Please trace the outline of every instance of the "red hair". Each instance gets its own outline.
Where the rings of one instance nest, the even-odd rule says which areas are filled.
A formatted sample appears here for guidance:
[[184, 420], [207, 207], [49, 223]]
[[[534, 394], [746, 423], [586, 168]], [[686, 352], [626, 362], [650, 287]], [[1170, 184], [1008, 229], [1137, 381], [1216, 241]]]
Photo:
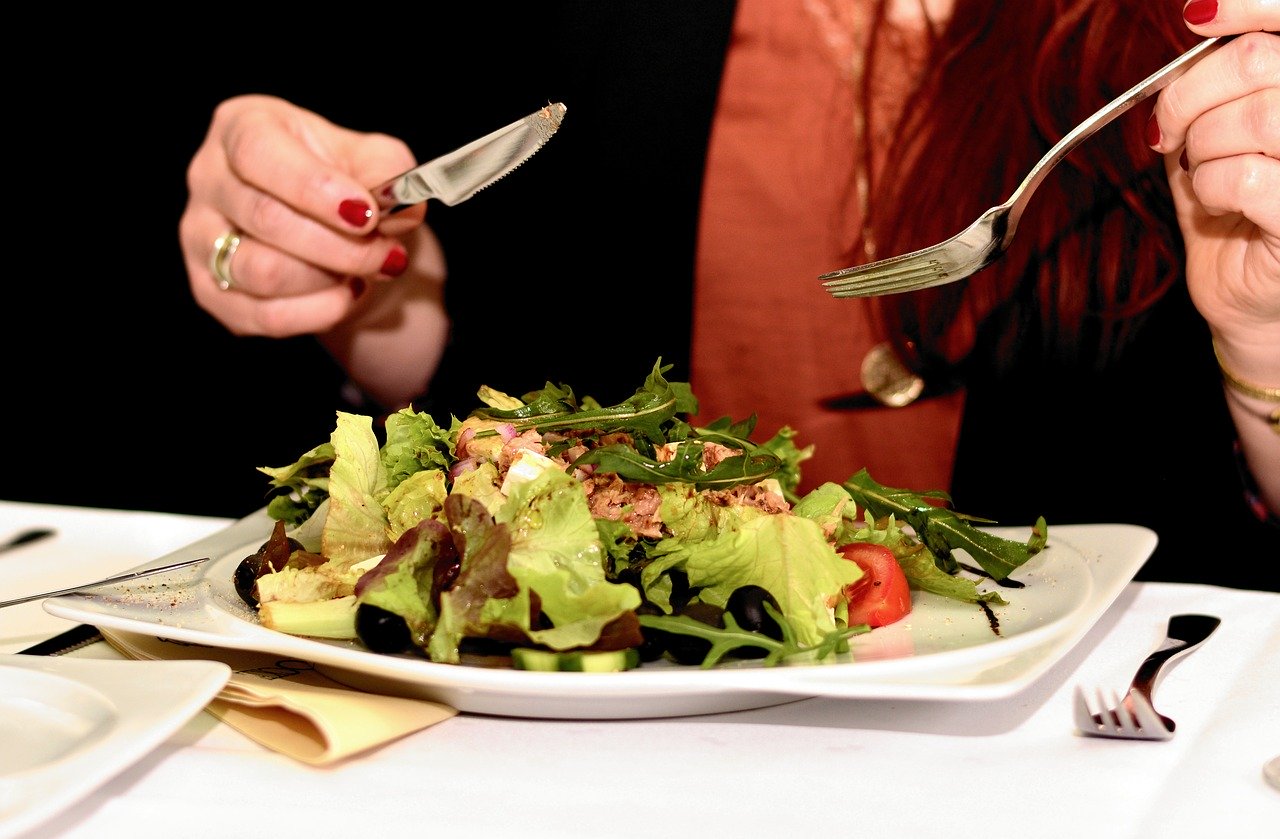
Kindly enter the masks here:
[[[957, 0], [949, 23], [935, 37], [926, 75], [905, 108], [886, 167], [872, 193], [870, 224], [881, 256], [908, 252], [951, 237], [989, 207], [1002, 203], [1049, 148], [1079, 122], [1197, 41], [1181, 20], [1179, 0]], [[883, 328], [905, 359], [929, 378], [944, 376], [966, 361], [1001, 368], [1032, 340], [1046, 356], [1068, 363], [1102, 366], [1122, 348], [1140, 316], [1182, 276], [1181, 242], [1161, 158], [1143, 140], [1151, 100], [1135, 107], [1071, 153], [1037, 189], [1008, 253], [971, 279], [927, 290], [875, 299]]]

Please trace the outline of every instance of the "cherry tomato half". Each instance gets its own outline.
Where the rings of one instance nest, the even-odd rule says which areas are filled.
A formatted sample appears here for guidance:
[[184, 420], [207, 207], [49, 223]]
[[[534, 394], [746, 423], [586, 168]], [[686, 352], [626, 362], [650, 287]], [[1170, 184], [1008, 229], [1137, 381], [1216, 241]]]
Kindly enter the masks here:
[[858, 564], [864, 573], [861, 578], [843, 589], [848, 602], [848, 622], [850, 626], [864, 623], [876, 627], [896, 622], [910, 612], [912, 604], [908, 582], [892, 551], [882, 545], [854, 542], [839, 548], [844, 557]]

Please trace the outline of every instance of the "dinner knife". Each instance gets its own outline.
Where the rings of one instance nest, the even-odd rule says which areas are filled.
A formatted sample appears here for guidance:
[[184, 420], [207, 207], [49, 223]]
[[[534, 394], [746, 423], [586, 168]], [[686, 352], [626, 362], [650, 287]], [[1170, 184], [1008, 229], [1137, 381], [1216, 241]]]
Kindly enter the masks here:
[[70, 629], [65, 631], [54, 637], [21, 650], [16, 654], [43, 656], [57, 656], [69, 653], [103, 640], [103, 636], [96, 626], [85, 624], [78, 624]]
[[391, 214], [432, 198], [451, 206], [466, 200], [515, 169], [539, 150], [558, 129], [566, 111], [564, 103], [553, 103], [455, 150], [411, 169], [375, 188], [373, 193], [383, 214]]

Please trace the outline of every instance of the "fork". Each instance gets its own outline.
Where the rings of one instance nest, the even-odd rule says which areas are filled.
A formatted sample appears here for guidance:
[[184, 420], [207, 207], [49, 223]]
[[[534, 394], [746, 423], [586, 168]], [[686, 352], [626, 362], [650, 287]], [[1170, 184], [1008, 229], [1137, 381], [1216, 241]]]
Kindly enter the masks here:
[[38, 593], [8, 600], [0, 601], [0, 608], [29, 602], [34, 600], [79, 593], [87, 590], [128, 581], [161, 573], [181, 569], [208, 561], [210, 557], [195, 558], [156, 567], [133, 571], [66, 588]]
[[1220, 619], [1211, 615], [1182, 614], [1170, 617], [1165, 639], [1142, 663], [1122, 700], [1113, 692], [1100, 689], [1096, 692], [1098, 712], [1092, 711], [1084, 691], [1077, 686], [1074, 697], [1074, 718], [1076, 727], [1082, 734], [1101, 737], [1146, 740], [1169, 740], [1177, 727], [1172, 719], [1155, 711], [1152, 695], [1168, 664], [1183, 657], [1201, 645], [1218, 627]]
[[1046, 153], [1004, 203], [988, 209], [967, 228], [943, 242], [905, 254], [824, 274], [818, 278], [834, 297], [865, 297], [923, 289], [964, 279], [992, 264], [1006, 251], [1013, 238], [1022, 215], [1034, 192], [1053, 168], [1083, 141], [1143, 100], [1167, 86], [1200, 59], [1236, 36], [1220, 36], [1203, 41], [1109, 103], [1074, 128]]

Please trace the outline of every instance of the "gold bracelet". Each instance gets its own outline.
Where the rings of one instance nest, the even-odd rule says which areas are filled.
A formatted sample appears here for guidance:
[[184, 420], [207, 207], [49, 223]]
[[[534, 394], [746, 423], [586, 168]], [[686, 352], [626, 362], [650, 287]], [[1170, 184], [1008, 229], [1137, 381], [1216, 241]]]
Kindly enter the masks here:
[[1238, 392], [1254, 398], [1270, 402], [1280, 402], [1280, 387], [1268, 387], [1252, 383], [1240, 378], [1224, 364], [1217, 343], [1214, 339], [1213, 348], [1218, 365], [1225, 381], [1229, 386]]

